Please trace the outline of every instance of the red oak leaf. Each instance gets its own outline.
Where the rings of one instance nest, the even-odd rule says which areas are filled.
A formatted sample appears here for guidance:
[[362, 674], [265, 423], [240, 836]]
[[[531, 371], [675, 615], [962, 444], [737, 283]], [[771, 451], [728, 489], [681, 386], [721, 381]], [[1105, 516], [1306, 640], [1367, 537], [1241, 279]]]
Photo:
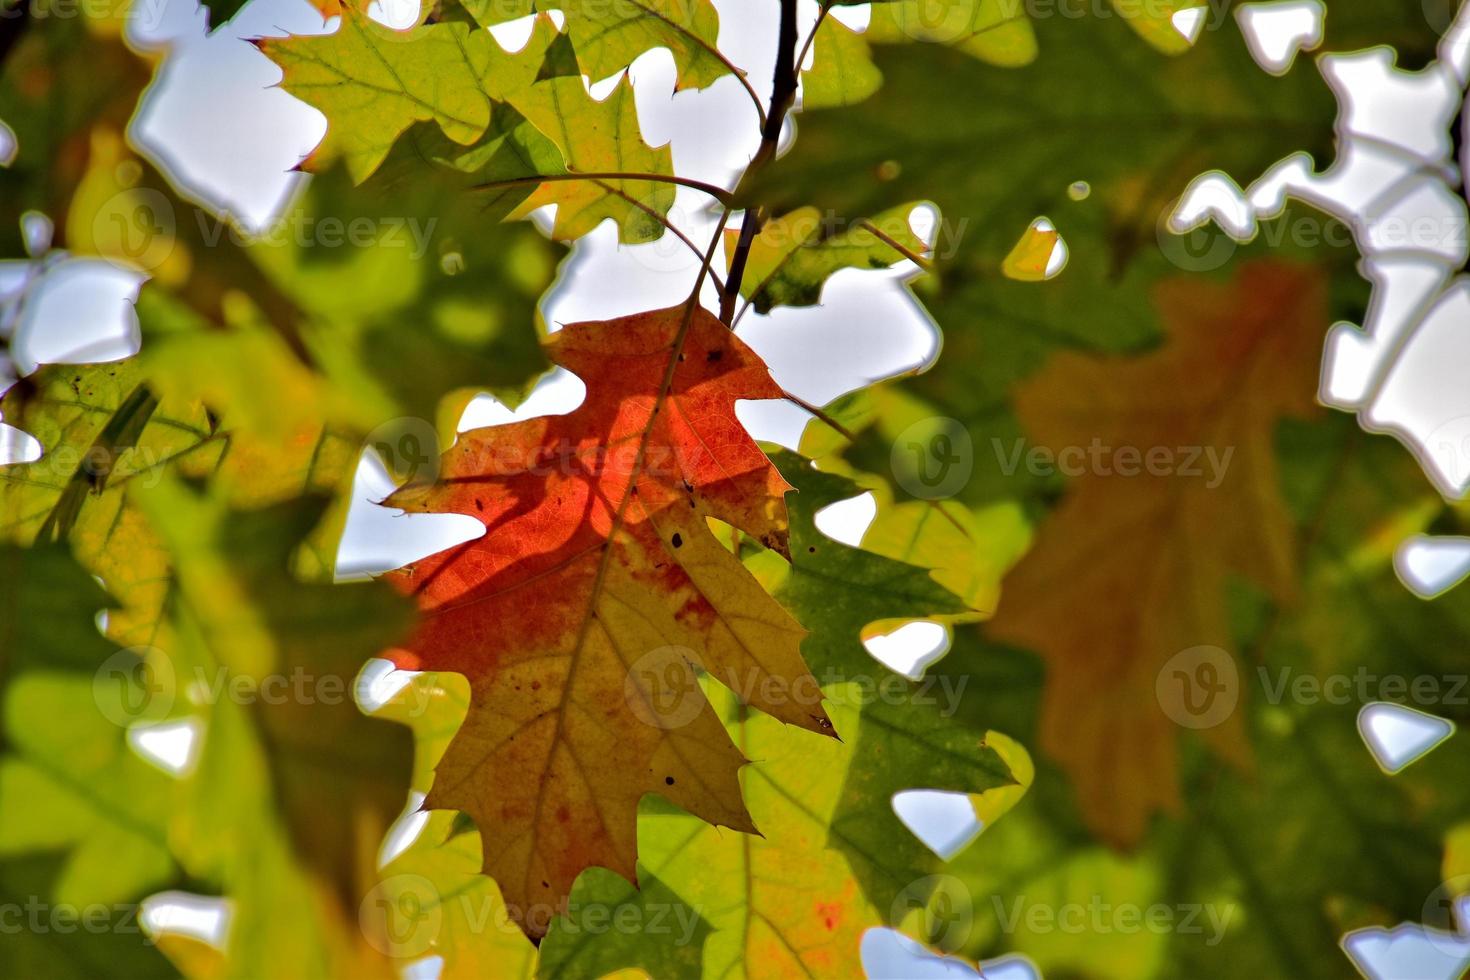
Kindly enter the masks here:
[[442, 458], [438, 483], [398, 491], [387, 503], [409, 510], [469, 514], [485, 524], [485, 535], [393, 573], [394, 581], [420, 599], [423, 623], [395, 660], [405, 668], [455, 671], [468, 676], [473, 694], [467, 718], [439, 765], [427, 807], [461, 809], [475, 818], [484, 838], [484, 870], [497, 880], [512, 913], [532, 938], [540, 937], [584, 867], [603, 865], [634, 881], [637, 805], [651, 791], [713, 823], [753, 833], [736, 777], [743, 760], [697, 686], [700, 670], [728, 685], [751, 705], [787, 722], [816, 731], [831, 731], [817, 686], [799, 655], [804, 629], [767, 594], [709, 527], [717, 519], [780, 552], [787, 546], [786, 484], [734, 415], [736, 400], [782, 397], [761, 360], [709, 312], [683, 306], [613, 320], [569, 325], [547, 341], [548, 356], [586, 382], [586, 400], [575, 412], [465, 432]]

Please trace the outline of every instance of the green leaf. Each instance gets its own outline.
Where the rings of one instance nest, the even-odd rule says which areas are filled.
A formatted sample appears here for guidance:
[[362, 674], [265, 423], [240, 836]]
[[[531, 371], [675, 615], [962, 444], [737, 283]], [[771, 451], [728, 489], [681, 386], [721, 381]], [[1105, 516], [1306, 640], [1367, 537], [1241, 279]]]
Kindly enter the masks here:
[[81, 564], [103, 580], [122, 608], [108, 617], [108, 634], [124, 645], [157, 644], [156, 627], [167, 590], [167, 560], [147, 524], [128, 500], [125, 488], [136, 480], [153, 480], [164, 464], [215, 466], [222, 444], [211, 438], [211, 423], [202, 406], [160, 406], [147, 388], [136, 360], [104, 365], [46, 367], [12, 387], [0, 401], [0, 415], [41, 442], [42, 456], [34, 462], [0, 466], [0, 537], [22, 544], [44, 543], [56, 536], [68, 536]]
[[602, 0], [538, 0], [539, 10], [560, 9], [566, 13], [568, 30], [581, 68], [594, 82], [628, 68], [644, 51], [664, 47], [673, 55], [677, 73], [676, 90], [705, 88], [727, 74], [740, 73], [716, 47], [719, 30], [719, 16], [710, 0], [624, 0], [615, 4]]
[[220, 493], [204, 496], [173, 479], [152, 488], [134, 488], [130, 494], [161, 536], [175, 572], [169, 611], [177, 641], [170, 658], [177, 688], [195, 697], [176, 706], [202, 726], [200, 753], [180, 782], [170, 840], [190, 873], [216, 882], [235, 907], [228, 953], [232, 969], [245, 976], [284, 969], [302, 977], [337, 973], [346, 969], [385, 970], [384, 945], [357, 927], [358, 910], [377, 879], [375, 855], [383, 834], [405, 805], [412, 763], [412, 738], [406, 727], [365, 717], [352, 700], [357, 675], [364, 661], [405, 632], [412, 618], [408, 603], [382, 584], [306, 585], [288, 572], [291, 554], [320, 520], [324, 502], [310, 498], [262, 510], [231, 511]]
[[[499, 890], [493, 880], [481, 873], [481, 845], [473, 825], [464, 833], [455, 833], [456, 813], [431, 812], [418, 838], [383, 870], [383, 880], [374, 893], [374, 922], [381, 915], [393, 954], [402, 961], [434, 955], [443, 957], [442, 980], [494, 977], [530, 979], [535, 973], [538, 952], [507, 912]], [[441, 714], [431, 709], [428, 715]]]
[[210, 32], [214, 32], [234, 18], [245, 5], [248, 0], [202, 0], [202, 5], [207, 13], [207, 26]]
[[597, 82], [626, 69], [644, 52], [661, 47], [672, 54], [677, 72], [676, 90], [705, 88], [728, 73], [744, 74], [718, 50], [719, 16], [710, 0], [487, 0], [459, 0], [477, 22], [487, 27], [539, 12], [559, 11], [564, 15], [578, 64], [591, 81]]
[[820, 24], [813, 39], [813, 65], [802, 73], [801, 104], [803, 110], [850, 105], [862, 101], [878, 90], [882, 81], [881, 73], [872, 63], [869, 46], [863, 35], [850, 29], [834, 18], [827, 15]]
[[607, 869], [592, 868], [579, 877], [569, 897], [568, 914], [556, 918], [541, 945], [537, 977], [543, 980], [604, 977], [616, 970], [634, 968], [652, 977], [699, 976], [711, 930], [698, 909], [688, 904], [657, 877], [641, 867], [637, 887]]
[[928, 570], [835, 542], [816, 529], [815, 514], [825, 506], [861, 493], [861, 488], [845, 478], [819, 471], [792, 453], [781, 452], [772, 457], [797, 492], [790, 506], [792, 558], [789, 575], [774, 593], [812, 633], [803, 646], [803, 656], [831, 698], [860, 705], [856, 728], [838, 729], [853, 752], [839, 800], [832, 815], [830, 844], [844, 853], [875, 905], [884, 910], [916, 880], [939, 869], [940, 861], [899, 821], [890, 804], [894, 794], [907, 789], [925, 789], [975, 794], [1016, 783], [1005, 763], [985, 742], [986, 729], [959, 724], [954, 717], [967, 687], [964, 671], [937, 664], [921, 682], [909, 680], [881, 665], [860, 642], [866, 629], [876, 623], [966, 613], [964, 602], [936, 582]]
[[[548, 366], [539, 343], [543, 331], [537, 306], [566, 251], [527, 223], [492, 223], [449, 174], [424, 173], [420, 156], [394, 151], [375, 176], [354, 188], [344, 166], [315, 176], [279, 231], [250, 246], [250, 255], [303, 310], [303, 335], [323, 373], [381, 420], [406, 416], [433, 422], [445, 396], [487, 389], [514, 405]], [[408, 151], [421, 134], [414, 130], [399, 145]], [[356, 239], [334, 233], [361, 227], [366, 231]]]
[[43, 976], [57, 980], [86, 980], [105, 975], [141, 980], [179, 976], [142, 932], [135, 905], [86, 900], [80, 904], [49, 901], [57, 871], [57, 860], [51, 855], [36, 854], [0, 860], [0, 906], [8, 911], [3, 963], [7, 973], [16, 976]]
[[[1254, 66], [1240, 40], [1220, 31], [1176, 59], [1156, 51], [1113, 17], [1102, 20], [1057, 17], [1036, 21], [1040, 56], [1022, 68], [999, 68], [951, 51], [903, 45], [879, 47], [875, 59], [885, 81], [880, 96], [861, 105], [802, 114], [795, 147], [756, 181], [752, 196], [778, 208], [810, 204], [846, 216], [871, 214], [907, 201], [929, 200], [939, 204], [945, 225], [936, 246], [942, 258], [994, 270], [1035, 216], [1049, 215], [1068, 242], [1078, 215], [1097, 214], [1107, 221], [1094, 223], [1112, 249], [1117, 269], [1132, 252], [1155, 240], [1158, 216], [1202, 169], [1214, 165], [1236, 175], [1253, 176], [1293, 149], [1321, 150], [1331, 137], [1332, 108], [1325, 86], [1313, 78], [1271, 79]], [[1069, 191], [1078, 180], [1090, 182], [1091, 194], [1079, 203]]]
[[[763, 836], [729, 833], [670, 807], [646, 802], [639, 816], [640, 866], [674, 889], [714, 930], [704, 944], [702, 975], [741, 977], [756, 975], [850, 976], [859, 974], [858, 947], [863, 929], [882, 924], [884, 912], [862, 892], [851, 858], [833, 848], [834, 820], [851, 760], [851, 748], [835, 740], [792, 729], [746, 708], [722, 687], [710, 685], [704, 688], [744, 755], [756, 761], [741, 772], [742, 795]], [[855, 730], [856, 711], [828, 703], [836, 728], [844, 733]], [[887, 798], [868, 802], [891, 813]]]
[[1027, 64], [1036, 57], [1036, 38], [1024, 5], [1003, 0], [890, 0], [874, 4], [866, 36], [869, 41], [887, 43], [917, 41], [942, 44], [992, 64], [1010, 67]]
[[[566, 37], [555, 33], [549, 17], [540, 16], [530, 42], [518, 54], [525, 64], [541, 65], [534, 78], [508, 81], [506, 98], [563, 152], [566, 174], [620, 173], [672, 175], [672, 153], [667, 146], [655, 149], [642, 141], [631, 81], [623, 77], [602, 101], [594, 101], [587, 93]], [[609, 217], [617, 222], [623, 243], [651, 242], [663, 236], [662, 218], [675, 200], [672, 183], [611, 178], [545, 182], [523, 206], [523, 210], [552, 202], [558, 206], [552, 237], [568, 240], [583, 236]]]
[[799, 449], [826, 470], [849, 478], [874, 496], [877, 511], [862, 540], [863, 548], [883, 556], [929, 569], [935, 580], [959, 596], [973, 613], [942, 618], [949, 620], [989, 617], [999, 601], [1001, 578], [1030, 545], [1031, 525], [1017, 503], [1007, 500], [972, 508], [953, 497], [933, 497], [918, 467], [929, 467], [933, 461], [933, 438], [952, 438], [934, 406], [908, 392], [908, 383], [877, 384], [845, 396], [826, 407], [827, 414], [857, 437], [852, 441], [818, 420], [808, 424]]
[[[816, 208], [802, 208], [766, 222], [751, 244], [741, 292], [762, 315], [775, 306], [810, 306], [818, 303], [822, 286], [830, 275], [842, 268], [886, 268], [910, 256], [922, 257], [927, 245], [913, 233], [909, 219], [915, 205], [901, 206], [844, 228], [824, 219]], [[732, 254], [738, 232], [726, 232], [727, 254]]]
[[405, 32], [393, 31], [350, 9], [344, 11], [339, 31], [329, 35], [262, 41], [259, 46], [284, 69], [283, 88], [318, 107], [328, 118], [328, 133], [314, 157], [325, 160], [343, 156], [355, 181], [361, 181], [378, 167], [395, 141], [415, 121], [434, 121], [451, 140], [466, 146], [481, 137], [491, 120], [491, 103], [482, 82], [494, 59], [506, 57], [486, 33], [461, 23], [421, 26]]
[[30, 548], [0, 546], [0, 593], [4, 626], [0, 628], [0, 784], [0, 856], [22, 855], [36, 850], [67, 851], [49, 875], [45, 900], [74, 904], [134, 901], [175, 876], [166, 841], [168, 777], [134, 754], [128, 744], [126, 723], [137, 715], [130, 709], [147, 701], [147, 674], [139, 653], [120, 651], [98, 631], [97, 616], [114, 604], [61, 544]]
[[579, 238], [607, 217], [618, 222], [622, 242], [653, 241], [663, 234], [661, 218], [673, 203], [672, 183], [621, 178], [575, 177], [576, 173], [673, 175], [670, 151], [648, 147], [639, 134], [631, 84], [624, 78], [603, 101], [593, 100], [583, 85], [569, 41], [542, 14], [527, 45], [514, 54], [504, 52], [487, 33], [462, 22], [435, 23], [400, 33], [377, 25], [361, 15], [347, 13], [337, 34], [262, 42], [262, 48], [284, 68], [284, 89], [308, 100], [328, 117], [328, 136], [308, 165], [319, 168], [340, 155], [355, 181], [361, 182], [382, 164], [396, 141], [416, 122], [432, 122], [445, 139], [424, 155], [473, 176], [496, 193], [481, 198], [492, 219], [552, 202], [559, 206], [553, 234], [559, 238]]
[[[1461, 637], [1470, 629], [1470, 603], [1456, 592], [1429, 604], [1408, 593], [1391, 570], [1396, 541], [1442, 509], [1416, 465], [1390, 440], [1367, 436], [1348, 418], [1336, 414], [1318, 422], [1283, 425], [1277, 450], [1294, 518], [1303, 529], [1301, 593], [1292, 604], [1269, 603], [1260, 592], [1240, 588], [1233, 597], [1235, 641], [1228, 651], [1239, 671], [1235, 714], [1241, 716], [1252, 763], [1246, 770], [1222, 765], [1197, 732], [1185, 734], [1179, 812], [1159, 817], [1138, 849], [1124, 856], [1103, 849], [1080, 823], [1071, 785], [1048, 756], [1038, 755], [1036, 785], [1005, 820], [985, 833], [950, 866], [974, 912], [975, 928], [958, 949], [977, 960], [1016, 951], [1031, 956], [1048, 975], [1077, 971], [1108, 978], [1270, 976], [1341, 977], [1351, 968], [1334, 948], [1348, 929], [1420, 921], [1450, 929], [1444, 908], [1429, 900], [1445, 875], [1445, 838], [1466, 813], [1465, 745], [1453, 739], [1395, 777], [1379, 771], [1356, 729], [1356, 715], [1364, 703], [1385, 696], [1464, 724], [1470, 716], [1453, 691], [1464, 671]], [[1037, 658], [964, 631], [949, 656], [974, 665], [975, 695], [965, 706], [1028, 744], [1035, 744], [1043, 669]], [[1030, 907], [1054, 915], [1070, 904], [1086, 914], [1103, 902], [1103, 927], [1078, 936], [1025, 924]], [[1176, 926], [1191, 914], [1190, 927], [1123, 932], [1119, 909], [1163, 905]], [[1412, 695], [1414, 678], [1435, 686], [1430, 702]], [[1117, 702], [1117, 712], [1155, 710], [1152, 703], [1132, 709]], [[1463, 518], [1440, 515], [1448, 532]], [[1395, 677], [1404, 685], [1401, 695], [1384, 685]], [[1005, 928], [1020, 905], [1020, 927]]]

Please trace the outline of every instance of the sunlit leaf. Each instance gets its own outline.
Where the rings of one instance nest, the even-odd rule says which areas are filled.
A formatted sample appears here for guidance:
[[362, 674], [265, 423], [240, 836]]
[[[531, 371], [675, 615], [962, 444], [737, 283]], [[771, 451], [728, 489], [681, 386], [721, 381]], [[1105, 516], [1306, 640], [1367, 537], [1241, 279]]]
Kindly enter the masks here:
[[662, 713], [665, 686], [692, 684], [696, 664], [728, 684], [756, 683], [752, 704], [814, 732], [831, 730], [820, 704], [802, 705], [774, 694], [811, 681], [797, 649], [804, 631], [740, 566], [705, 524], [710, 517], [731, 524], [770, 547], [785, 550], [787, 533], [782, 480], [734, 417], [735, 400], [781, 396], [759, 359], [705, 310], [677, 307], [613, 321], [566, 326], [547, 342], [551, 359], [584, 379], [589, 397], [574, 413], [468, 432], [444, 455], [437, 484], [400, 490], [388, 503], [409, 511], [463, 513], [486, 523], [487, 535], [395, 572], [397, 584], [418, 596], [425, 620], [397, 658], [400, 666], [465, 673], [473, 691], [469, 716], [438, 768], [427, 805], [470, 812], [491, 844], [484, 863], [530, 935], [546, 931], [527, 912], [557, 907], [582, 869], [595, 864], [634, 878], [634, 811], [644, 793], [657, 792], [712, 822], [753, 831], [735, 780], [741, 756], [699, 700], [673, 724]]

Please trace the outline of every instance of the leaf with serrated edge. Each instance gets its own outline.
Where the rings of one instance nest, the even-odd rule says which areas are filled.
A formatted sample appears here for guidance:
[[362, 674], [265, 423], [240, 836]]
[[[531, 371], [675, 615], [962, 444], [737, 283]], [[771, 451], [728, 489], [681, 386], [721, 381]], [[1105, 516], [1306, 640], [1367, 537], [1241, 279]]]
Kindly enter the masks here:
[[[261, 41], [261, 48], [284, 69], [283, 87], [321, 110], [328, 118], [327, 137], [304, 166], [314, 170], [341, 155], [355, 181], [362, 182], [381, 165], [401, 136], [416, 123], [435, 122], [449, 144], [432, 156], [489, 183], [510, 182], [524, 191], [489, 219], [517, 209], [520, 215], [548, 202], [558, 205], [554, 237], [580, 238], [607, 217], [618, 221], [622, 242], [653, 241], [663, 234], [662, 217], [673, 204], [674, 188], [668, 182], [624, 179], [547, 180], [537, 190], [538, 178], [581, 173], [632, 173], [672, 176], [671, 150], [651, 147], [640, 136], [631, 84], [625, 77], [600, 102], [588, 95], [566, 36], [559, 34], [547, 15], [538, 16], [530, 41], [515, 53], [506, 53], [487, 33], [462, 22], [434, 23], [398, 33], [356, 14], [344, 14], [342, 28], [333, 35]], [[517, 152], [501, 152], [509, 139]]]
[[153, 487], [132, 486], [128, 493], [162, 538], [174, 572], [169, 618], [177, 638], [170, 656], [180, 692], [192, 690], [197, 703], [184, 702], [203, 729], [197, 758], [179, 783], [169, 839], [186, 870], [219, 883], [235, 907], [228, 949], [231, 968], [243, 976], [391, 976], [388, 942], [357, 921], [377, 878], [375, 856], [383, 835], [406, 804], [413, 756], [412, 734], [402, 725], [364, 716], [352, 699], [357, 672], [383, 639], [404, 633], [412, 620], [412, 606], [382, 583], [307, 584], [287, 570], [293, 552], [319, 522], [327, 501], [306, 497], [265, 509], [232, 510], [221, 493], [199, 492], [172, 477]]
[[[1106, 359], [1061, 354], [1017, 392], [1018, 416], [1033, 440], [1058, 452], [1105, 446], [1110, 452], [1071, 481], [1068, 497], [1039, 529], [1033, 548], [1007, 577], [990, 635], [1039, 652], [1049, 665], [1039, 744], [1073, 776], [1089, 826], [1102, 838], [1123, 844], [1140, 839], [1154, 810], [1178, 808], [1177, 727], [1156, 701], [1156, 679], [1169, 657], [1194, 646], [1230, 646], [1225, 589], [1228, 572], [1243, 575], [1284, 602], [1295, 590], [1292, 532], [1275, 462], [1274, 433], [1279, 420], [1313, 413], [1314, 378], [1327, 317], [1324, 281], [1313, 268], [1266, 261], [1245, 265], [1228, 286], [1183, 277], [1160, 284], [1155, 299], [1170, 330], [1165, 347], [1147, 357]], [[1249, 763], [1236, 715], [1203, 733], [1217, 751], [1241, 765]], [[1163, 449], [1178, 463], [1163, 468], [1156, 455]], [[1136, 466], [1124, 460], [1126, 447], [1139, 457]], [[1185, 469], [1192, 446], [1200, 462]]]
[[[741, 773], [747, 799], [765, 834], [762, 839], [736, 838], [649, 802], [644, 820], [642, 864], [707, 916], [715, 930], [705, 945], [704, 972], [707, 976], [860, 976], [859, 942], [865, 928], [889, 923], [894, 908], [901, 913], [928, 894], [924, 881], [944, 864], [899, 822], [890, 803], [895, 791], [934, 788], [977, 794], [1022, 791], [980, 732], [954, 723], [916, 693], [919, 687], [882, 667], [861, 645], [862, 632], [874, 620], [955, 614], [964, 604], [934, 581], [924, 569], [839, 544], [815, 529], [815, 513], [860, 491], [850, 480], [817, 471], [795, 454], [780, 452], [773, 459], [799, 491], [792, 499], [792, 565], [762, 551], [746, 560], [781, 600], [813, 624], [802, 651], [817, 672], [845, 742], [837, 743], [782, 729], [774, 720], [748, 711], [726, 692], [711, 690], [740, 749], [757, 762]], [[873, 696], [880, 684], [886, 697]]]
[[97, 615], [114, 604], [62, 544], [45, 544], [29, 549], [0, 544], [0, 777], [0, 858], [41, 850], [66, 853], [46, 882], [46, 900], [74, 904], [132, 901], [169, 881], [175, 872], [167, 847], [169, 778], [131, 752], [125, 723], [136, 715], [128, 709], [148, 700], [142, 658], [123, 653], [96, 630]]
[[708, 821], [752, 832], [735, 777], [743, 759], [694, 687], [696, 664], [781, 720], [823, 733], [831, 729], [822, 707], [787, 695], [794, 688], [815, 685], [798, 652], [804, 630], [759, 585], [709, 530], [708, 519], [724, 521], [777, 551], [786, 549], [785, 482], [735, 418], [736, 400], [779, 398], [782, 393], [758, 358], [718, 320], [699, 307], [675, 307], [605, 322], [570, 324], [547, 341], [550, 359], [584, 379], [587, 399], [574, 413], [466, 432], [442, 458], [438, 484], [399, 491], [387, 503], [410, 511], [464, 513], [486, 524], [486, 536], [427, 558], [392, 575], [395, 582], [418, 596], [424, 622], [394, 659], [405, 668], [460, 671], [471, 680], [472, 708], [438, 768], [427, 806], [466, 810], [486, 835], [485, 871], [497, 880], [513, 913], [531, 935], [540, 935], [582, 869], [599, 864], [634, 880], [636, 806], [643, 795], [656, 792]]
[[[752, 241], [740, 293], [762, 314], [777, 305], [806, 306], [817, 305], [825, 279], [842, 268], [886, 269], [912, 255], [922, 255], [928, 246], [912, 230], [909, 218], [915, 205], [903, 205], [839, 230], [815, 208], [802, 208], [766, 222]], [[733, 254], [738, 232], [726, 232], [727, 255]]]
[[861, 34], [850, 29], [835, 18], [828, 16], [820, 24], [813, 38], [813, 64], [801, 74], [801, 105], [804, 110], [855, 104], [873, 94], [881, 86], [882, 76], [872, 61], [867, 42]]
[[710, 0], [519, 0], [459, 0], [476, 21], [487, 27], [534, 13], [557, 11], [564, 16], [581, 70], [594, 83], [625, 70], [646, 51], [659, 48], [668, 49], [676, 68], [676, 89], [703, 89], [727, 74], [743, 74], [718, 49], [719, 15]]

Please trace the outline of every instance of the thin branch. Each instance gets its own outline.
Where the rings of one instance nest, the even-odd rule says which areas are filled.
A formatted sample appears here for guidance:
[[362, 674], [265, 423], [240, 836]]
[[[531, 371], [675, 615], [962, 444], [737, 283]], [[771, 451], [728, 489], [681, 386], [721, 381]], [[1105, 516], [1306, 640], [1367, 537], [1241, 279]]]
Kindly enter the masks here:
[[733, 329], [734, 321], [734, 306], [743, 278], [751, 247], [758, 228], [764, 222], [759, 208], [752, 212], [747, 212], [742, 222], [738, 240], [733, 253], [726, 280], [727, 286], [726, 291], [722, 298], [719, 314], [719, 318]]
[[731, 323], [731, 329], [735, 328], [753, 304], [753, 299], [746, 299]]
[[[797, 0], [781, 0], [777, 58], [773, 78], [771, 108], [763, 127], [760, 147], [741, 177], [737, 190], [751, 175], [766, 166], [775, 156], [783, 124], [797, 94], [799, 65], [796, 59], [797, 33]], [[720, 305], [720, 319], [728, 325], [733, 325], [735, 305], [753, 241], [767, 217], [763, 206], [745, 214], [726, 280], [726, 289]]]
[[732, 193], [709, 183], [673, 175], [641, 173], [606, 172], [573, 173], [540, 175], [500, 180], [474, 185], [472, 190], [484, 190], [549, 182], [587, 180], [595, 181], [616, 180], [644, 181], [675, 184], [697, 190], [710, 196], [728, 208], [733, 207], [735, 199]]
[[688, 301], [689, 309], [686, 313], [686, 320], [692, 320], [692, 308], [698, 304], [698, 298], [705, 277], [714, 275], [712, 268], [713, 255], [720, 241], [729, 218], [732, 212], [728, 208], [721, 214], [705, 252], [703, 253], [701, 266]]
[[724, 281], [715, 273], [710, 265], [712, 254], [706, 256], [689, 237], [657, 210], [614, 187], [599, 181], [595, 181], [610, 193], [614, 194], [646, 213], [687, 246], [697, 259], [701, 261], [703, 269], [715, 285], [722, 298], [725, 290]]
[[751, 172], [759, 169], [774, 157], [785, 118], [794, 102], [798, 87], [798, 65], [795, 59], [797, 35], [797, 0], [781, 0], [777, 59], [774, 71], [770, 113], [762, 130], [762, 145], [755, 158], [747, 169], [742, 179], [749, 177]]

